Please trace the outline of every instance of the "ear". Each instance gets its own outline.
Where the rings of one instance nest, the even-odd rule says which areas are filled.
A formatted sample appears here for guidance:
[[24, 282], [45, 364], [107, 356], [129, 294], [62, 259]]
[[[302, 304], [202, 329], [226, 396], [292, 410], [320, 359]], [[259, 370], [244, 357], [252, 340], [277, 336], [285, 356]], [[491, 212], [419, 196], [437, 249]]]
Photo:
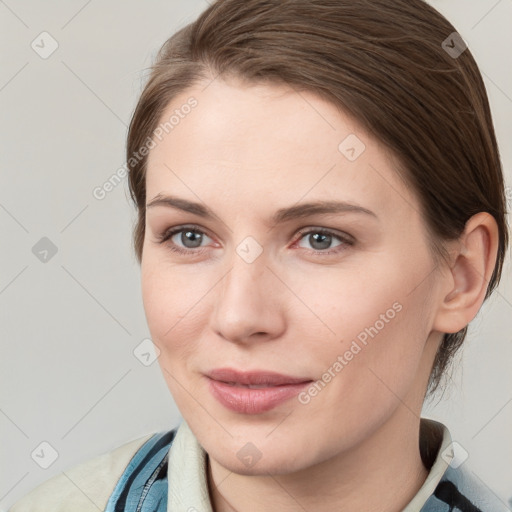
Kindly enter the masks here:
[[495, 267], [499, 240], [499, 231], [494, 217], [485, 212], [481, 212], [471, 217], [467, 222], [464, 231], [457, 241], [451, 262], [451, 266], [446, 274], [446, 278], [443, 282], [444, 290], [442, 290], [444, 297], [442, 302], [439, 306], [432, 329], [445, 333], [455, 333], [464, 328], [477, 314], [485, 298], [488, 284]]

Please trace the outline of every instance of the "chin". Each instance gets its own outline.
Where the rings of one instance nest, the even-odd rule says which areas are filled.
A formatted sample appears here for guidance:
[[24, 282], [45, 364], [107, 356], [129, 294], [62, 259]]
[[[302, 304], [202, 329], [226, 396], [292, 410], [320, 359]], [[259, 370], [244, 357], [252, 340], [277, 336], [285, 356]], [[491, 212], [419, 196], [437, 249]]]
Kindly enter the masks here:
[[203, 445], [211, 458], [227, 470], [240, 475], [253, 476], [283, 475], [299, 471], [315, 463], [315, 460], [307, 460], [307, 455], [304, 451], [304, 447], [292, 442], [285, 444], [269, 440], [263, 445], [263, 440], [252, 443], [246, 439], [232, 438], [225, 443], [219, 443], [218, 439]]
[[219, 454], [220, 458], [216, 458], [216, 454], [212, 452], [211, 456], [221, 465], [228, 470], [239, 475], [252, 476], [258, 476], [279, 475], [288, 474], [303, 469], [302, 465], [296, 461], [291, 461], [289, 455], [284, 455], [281, 457], [273, 455], [265, 457], [264, 453], [259, 460], [252, 465], [247, 464], [241, 461], [236, 457], [225, 457], [225, 454]]

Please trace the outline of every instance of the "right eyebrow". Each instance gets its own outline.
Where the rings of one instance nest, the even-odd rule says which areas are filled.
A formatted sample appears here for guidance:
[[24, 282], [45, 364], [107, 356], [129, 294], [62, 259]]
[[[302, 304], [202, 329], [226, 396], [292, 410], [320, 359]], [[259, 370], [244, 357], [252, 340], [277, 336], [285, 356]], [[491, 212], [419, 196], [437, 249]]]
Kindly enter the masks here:
[[146, 205], [146, 209], [155, 207], [156, 206], [165, 206], [191, 213], [206, 218], [216, 218], [213, 212], [208, 208], [200, 203], [190, 201], [173, 196], [166, 196], [159, 194]]

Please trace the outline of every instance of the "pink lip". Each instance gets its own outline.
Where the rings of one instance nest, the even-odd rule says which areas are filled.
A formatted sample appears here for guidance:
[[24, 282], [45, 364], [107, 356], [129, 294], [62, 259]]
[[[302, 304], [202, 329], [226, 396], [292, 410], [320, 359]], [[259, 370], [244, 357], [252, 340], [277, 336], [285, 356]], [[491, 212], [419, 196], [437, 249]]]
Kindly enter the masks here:
[[[258, 414], [269, 410], [296, 395], [313, 380], [312, 379], [293, 377], [273, 372], [259, 371], [243, 372], [228, 368], [214, 369], [207, 374], [209, 382], [209, 389], [214, 397], [227, 408], [236, 412], [247, 414]], [[266, 387], [258, 388], [249, 388], [248, 385], [260, 385]]]

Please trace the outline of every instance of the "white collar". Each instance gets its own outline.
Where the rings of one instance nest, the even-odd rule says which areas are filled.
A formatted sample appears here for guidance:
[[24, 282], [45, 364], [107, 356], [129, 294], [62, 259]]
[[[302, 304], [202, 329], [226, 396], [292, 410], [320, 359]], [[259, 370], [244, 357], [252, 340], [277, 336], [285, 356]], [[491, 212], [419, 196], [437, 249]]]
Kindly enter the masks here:
[[[187, 423], [183, 420], [179, 426], [169, 452], [168, 473], [168, 512], [213, 512], [209, 496], [207, 474], [207, 454], [197, 440]], [[421, 418], [421, 423], [425, 422], [429, 426], [437, 426], [442, 428], [443, 436], [441, 444], [435, 460], [423, 485], [402, 512], [419, 512], [427, 500], [431, 496], [454, 456], [450, 432], [446, 426], [431, 419]]]
[[199, 443], [184, 419], [179, 426], [169, 452], [168, 465], [168, 499], [167, 512], [213, 512], [209, 497], [207, 475], [207, 456], [206, 452]]

